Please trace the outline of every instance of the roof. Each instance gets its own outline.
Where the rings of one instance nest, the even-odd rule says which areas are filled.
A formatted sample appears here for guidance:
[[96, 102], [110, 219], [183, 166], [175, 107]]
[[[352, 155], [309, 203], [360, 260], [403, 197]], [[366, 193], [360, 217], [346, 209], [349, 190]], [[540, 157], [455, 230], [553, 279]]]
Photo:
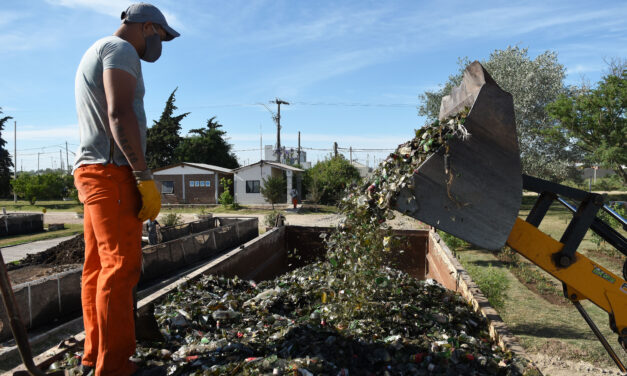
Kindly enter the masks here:
[[216, 171], [226, 173], [233, 173], [234, 170], [222, 167], [206, 164], [200, 163], [182, 162], [159, 168], [153, 170], [153, 172], [161, 171], [180, 166], [185, 165], [194, 167], [202, 169]]
[[369, 167], [361, 163], [354, 160], [351, 163], [354, 167], [359, 168], [369, 168]]
[[261, 161], [255, 163], [232, 170], [233, 174], [234, 173], [243, 169], [251, 167], [262, 164], [262, 163], [270, 165], [280, 169], [286, 170], [290, 170], [296, 172], [304, 172], [304, 170], [296, 167], [274, 161], [263, 160], [259, 160]]

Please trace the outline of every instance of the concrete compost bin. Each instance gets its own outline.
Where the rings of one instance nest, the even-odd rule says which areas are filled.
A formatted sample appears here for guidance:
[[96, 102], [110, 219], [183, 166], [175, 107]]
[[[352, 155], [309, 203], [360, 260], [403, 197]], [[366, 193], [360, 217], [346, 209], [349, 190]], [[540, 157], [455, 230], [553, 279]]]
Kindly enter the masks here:
[[[290, 226], [283, 226], [272, 229], [264, 234], [240, 246], [218, 256], [137, 302], [139, 310], [149, 310], [153, 304], [159, 304], [167, 294], [195, 281], [205, 274], [215, 274], [258, 281], [273, 278], [290, 270], [323, 257], [325, 249], [319, 234], [333, 230], [331, 228]], [[491, 337], [502, 349], [511, 351], [518, 356], [529, 360], [528, 356], [509, 331], [496, 311], [491, 307], [486, 299], [448, 248], [434, 231], [422, 230], [399, 230], [394, 233], [405, 238], [401, 244], [404, 253], [392, 252], [401, 270], [419, 279], [433, 278], [447, 288], [460, 293], [474, 308], [487, 318]], [[34, 361], [40, 368], [44, 369], [73, 349], [73, 345], [54, 347], [36, 357]], [[84, 339], [84, 331], [64, 343], [72, 343], [80, 344]], [[7, 374], [14, 375], [25, 368], [19, 365]], [[288, 258], [289, 254], [297, 248], [300, 258]]]
[[[246, 242], [258, 236], [258, 218], [230, 218], [225, 221], [217, 218], [209, 221], [212, 228], [163, 243], [143, 248], [142, 272], [139, 283], [140, 287], [173, 274], [178, 270], [213, 257], [221, 252]], [[80, 280], [82, 271], [82, 267], [33, 281], [14, 286], [13, 289], [24, 325], [29, 329], [33, 329], [52, 324], [61, 319], [80, 315], [81, 310], [80, 295]], [[12, 337], [4, 305], [0, 304], [0, 341], [6, 341]], [[219, 226], [215, 227], [216, 221]]]
[[0, 216], [0, 236], [1, 236], [36, 233], [44, 230], [43, 226], [44, 218], [44, 214], [30, 213], [8, 213]]
[[[332, 228], [291, 226], [284, 226], [275, 228], [240, 247], [218, 257], [199, 269], [143, 299], [139, 303], [140, 309], [152, 303], [158, 303], [169, 292], [177, 289], [179, 285], [187, 284], [204, 274], [217, 274], [229, 277], [238, 276], [243, 279], [259, 281], [273, 278], [288, 271], [324, 257], [325, 247], [320, 237], [320, 233], [332, 231]], [[490, 336], [502, 349], [511, 351], [522, 358], [529, 359], [524, 350], [505, 325], [496, 311], [491, 307], [483, 294], [435, 231], [421, 230], [398, 230], [393, 233], [404, 237], [401, 246], [404, 252], [392, 252], [395, 263], [403, 271], [420, 280], [432, 278], [447, 288], [460, 293], [470, 304], [488, 320]], [[287, 258], [296, 249], [300, 258]]]
[[[401, 245], [404, 253], [392, 252], [395, 263], [400, 269], [418, 279], [434, 279], [448, 289], [458, 292], [478, 311], [488, 320], [491, 338], [503, 349], [511, 351], [520, 356], [529, 359], [524, 350], [508, 329], [496, 311], [489, 305], [488, 301], [446, 245], [434, 231], [422, 230], [397, 230], [393, 232], [403, 237]], [[231, 277], [237, 275], [241, 278], [259, 281], [273, 278], [290, 270], [323, 257], [325, 249], [319, 234], [332, 230], [329, 228], [290, 226], [277, 228], [244, 245], [207, 270], [206, 273], [221, 274]], [[288, 254], [297, 248], [300, 259], [288, 258]]]

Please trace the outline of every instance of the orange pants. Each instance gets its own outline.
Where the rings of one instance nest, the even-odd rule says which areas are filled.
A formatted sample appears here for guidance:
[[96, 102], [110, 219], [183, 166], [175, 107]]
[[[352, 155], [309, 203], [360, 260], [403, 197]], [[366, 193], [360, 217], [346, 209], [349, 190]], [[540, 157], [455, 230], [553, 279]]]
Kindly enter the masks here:
[[74, 179], [79, 195], [80, 201], [84, 203], [84, 221], [85, 259], [82, 276], [82, 303], [85, 337], [83, 364], [89, 366], [96, 367], [96, 376], [105, 375], [128, 376], [135, 372], [137, 368], [128, 358], [134, 354], [136, 345], [135, 340], [132, 291], [139, 279], [141, 271], [141, 222], [137, 217], [141, 204], [141, 199], [130, 168], [113, 165], [94, 164], [81, 166], [74, 171]]

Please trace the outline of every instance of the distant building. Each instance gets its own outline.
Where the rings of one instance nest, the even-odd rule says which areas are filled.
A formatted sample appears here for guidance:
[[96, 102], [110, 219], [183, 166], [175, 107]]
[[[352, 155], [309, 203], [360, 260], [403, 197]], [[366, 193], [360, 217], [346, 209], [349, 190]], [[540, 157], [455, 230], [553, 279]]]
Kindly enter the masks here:
[[582, 175], [583, 179], [594, 179], [601, 178], [615, 174], [615, 171], [611, 169], [599, 168], [589, 167], [587, 167], [582, 169]]
[[[219, 196], [223, 191], [220, 181], [221, 178], [233, 179], [233, 173], [231, 169], [206, 164], [198, 163], [183, 162], [152, 170], [157, 187], [161, 193], [161, 198], [163, 203], [177, 204], [217, 204]], [[233, 187], [231, 186], [231, 192], [233, 192]]]
[[[298, 163], [303, 169], [307, 169], [311, 168], [311, 162], [307, 162], [307, 153], [301, 149], [300, 158], [299, 162], [298, 155], [298, 150], [291, 148], [287, 149], [283, 147], [281, 153], [280, 163], [286, 164], [293, 165]], [[264, 160], [269, 161], [276, 161], [275, 147], [272, 145], [265, 145], [264, 150]]]
[[366, 165], [365, 165], [354, 160], [351, 163], [359, 172], [360, 177], [364, 178], [370, 176], [374, 170]]
[[244, 205], [260, 205], [269, 204], [265, 199], [261, 193], [261, 189], [263, 186], [263, 180], [271, 176], [285, 176], [287, 184], [286, 190], [285, 203], [289, 202], [290, 197], [289, 193], [297, 180], [295, 177], [305, 171], [299, 168], [269, 160], [262, 160], [256, 163], [238, 168], [233, 170], [234, 176], [234, 193], [235, 202]]

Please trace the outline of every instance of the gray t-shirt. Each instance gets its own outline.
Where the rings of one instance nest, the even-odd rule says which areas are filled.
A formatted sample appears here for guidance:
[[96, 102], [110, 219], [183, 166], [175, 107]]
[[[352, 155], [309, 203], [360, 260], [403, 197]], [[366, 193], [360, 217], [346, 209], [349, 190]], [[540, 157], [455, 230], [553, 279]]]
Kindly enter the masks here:
[[[126, 71], [136, 78], [137, 82], [133, 102], [133, 107], [139, 126], [143, 154], [146, 150], [146, 118], [143, 103], [143, 98], [145, 92], [139, 56], [132, 44], [116, 36], [109, 36], [99, 40], [86, 51], [78, 67], [75, 80], [75, 95], [80, 135], [80, 145], [76, 154], [74, 169], [84, 164], [106, 164], [112, 162], [117, 165], [128, 165], [126, 158], [112, 139], [109, 124], [106, 99], [103, 82], [103, 72], [107, 69], [120, 69]], [[110, 146], [113, 141], [114, 148], [113, 159], [110, 162]]]

